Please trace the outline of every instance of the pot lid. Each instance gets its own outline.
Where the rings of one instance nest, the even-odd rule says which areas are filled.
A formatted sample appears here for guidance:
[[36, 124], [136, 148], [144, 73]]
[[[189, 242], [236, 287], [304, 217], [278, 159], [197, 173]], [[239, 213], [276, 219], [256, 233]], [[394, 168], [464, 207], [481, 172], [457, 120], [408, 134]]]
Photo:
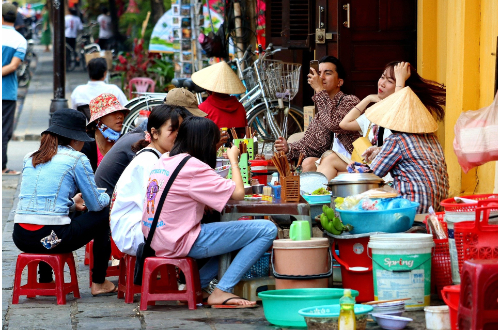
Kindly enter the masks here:
[[378, 176], [372, 173], [342, 173], [330, 181], [328, 185], [346, 184], [367, 183], [383, 183], [384, 180]]

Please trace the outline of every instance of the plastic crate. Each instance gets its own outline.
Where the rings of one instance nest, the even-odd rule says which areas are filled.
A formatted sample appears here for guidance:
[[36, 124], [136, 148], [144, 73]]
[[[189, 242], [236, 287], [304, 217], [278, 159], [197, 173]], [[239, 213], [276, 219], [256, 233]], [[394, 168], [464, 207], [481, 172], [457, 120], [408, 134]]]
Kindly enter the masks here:
[[[445, 212], [474, 212], [478, 204], [467, 204], [463, 203], [457, 204], [453, 198], [449, 198], [442, 201], [439, 205], [444, 206]], [[459, 196], [461, 197], [474, 200], [481, 201], [485, 200], [498, 201], [498, 194], [484, 194], [482, 195], [477, 195]]]
[[269, 276], [270, 270], [270, 256], [271, 254], [266, 252], [263, 256], [261, 256], [259, 260], [244, 274], [242, 278], [248, 278], [246, 279], [253, 278], [265, 277]]
[[[452, 285], [452, 272], [448, 238], [443, 239], [434, 239], [435, 246], [433, 250], [432, 258], [431, 277], [432, 286], [435, 286], [439, 296], [442, 300], [442, 290], [445, 286]], [[436, 215], [444, 230], [447, 234], [447, 225], [444, 219], [444, 212], [438, 212]], [[424, 222], [427, 228], [427, 232], [430, 233], [427, 221], [429, 217], [427, 215]]]
[[480, 201], [477, 206], [476, 211], [476, 217], [475, 221], [466, 221], [454, 224], [455, 240], [457, 250], [459, 271], [461, 275], [464, 261], [472, 259], [498, 259], [498, 225], [492, 225], [488, 224], [489, 215], [492, 210], [498, 210], [498, 199], [494, 202], [488, 201]]

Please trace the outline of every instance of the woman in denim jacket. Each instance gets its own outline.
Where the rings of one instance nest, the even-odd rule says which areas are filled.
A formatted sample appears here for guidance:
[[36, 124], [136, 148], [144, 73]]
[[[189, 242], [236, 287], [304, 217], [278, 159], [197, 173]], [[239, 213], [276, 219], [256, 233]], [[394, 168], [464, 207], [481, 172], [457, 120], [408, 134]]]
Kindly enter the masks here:
[[[109, 236], [108, 208], [109, 196], [104, 192], [99, 192], [96, 186], [92, 169], [86, 156], [79, 152], [85, 141], [91, 140], [85, 132], [86, 119], [84, 115], [73, 109], [63, 109], [55, 112], [52, 119], [52, 125], [43, 133], [39, 150], [27, 155], [24, 160], [19, 201], [14, 221], [13, 241], [20, 250], [29, 253], [42, 253], [55, 254], [72, 252], [82, 247], [93, 239], [94, 266], [93, 270], [91, 292], [94, 295], [116, 291], [114, 284], [105, 279], [108, 262], [111, 251]], [[52, 271], [50, 266], [42, 262], [39, 267], [40, 283], [48, 283], [52, 281]], [[89, 211], [78, 216], [74, 216], [74, 211], [85, 211]]]

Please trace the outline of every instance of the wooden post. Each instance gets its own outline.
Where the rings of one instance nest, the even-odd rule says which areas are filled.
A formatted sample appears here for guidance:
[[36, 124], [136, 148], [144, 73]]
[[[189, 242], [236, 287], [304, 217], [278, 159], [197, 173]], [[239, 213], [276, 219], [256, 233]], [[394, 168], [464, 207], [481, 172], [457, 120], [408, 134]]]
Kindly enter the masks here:
[[237, 50], [237, 54], [238, 58], [242, 58], [243, 56], [244, 46], [242, 42], [241, 41], [242, 33], [241, 14], [241, 8], [239, 0], [235, 0], [234, 3], [235, 26], [236, 35], [237, 43], [236, 42]]

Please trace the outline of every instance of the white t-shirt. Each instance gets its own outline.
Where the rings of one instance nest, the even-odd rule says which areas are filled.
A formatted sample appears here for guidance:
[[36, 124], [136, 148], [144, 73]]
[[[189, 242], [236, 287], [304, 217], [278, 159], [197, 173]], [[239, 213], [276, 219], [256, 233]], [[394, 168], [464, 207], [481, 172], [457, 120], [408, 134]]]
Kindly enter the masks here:
[[70, 38], [76, 38], [77, 36], [77, 32], [81, 30], [83, 30], [83, 25], [81, 20], [79, 17], [72, 15], [66, 15], [65, 18], [65, 37]]
[[153, 148], [146, 148], [154, 151], [156, 155], [149, 151], [143, 151], [134, 158], [125, 169], [119, 179], [115, 187], [112, 198], [112, 203], [110, 217], [110, 227], [113, 240], [120, 251], [127, 254], [135, 256], [138, 247], [140, 243], [144, 242], [141, 222], [143, 214], [143, 207], [146, 196], [146, 190], [150, 173], [156, 163], [161, 155], [159, 151]]
[[73, 109], [77, 109], [77, 105], [78, 106], [85, 104], [89, 104], [91, 100], [103, 93], [110, 93], [116, 96], [121, 105], [124, 106], [128, 103], [128, 101], [125, 95], [119, 87], [113, 84], [107, 84], [103, 81], [89, 81], [86, 85], [77, 86], [74, 90], [71, 95], [71, 100]]
[[[369, 133], [368, 138], [370, 142], [372, 141], [374, 137], [373, 132], [373, 128], [374, 124], [373, 124], [368, 120], [364, 114], [363, 114], [355, 120], [357, 121], [357, 122], [360, 127], [361, 130], [359, 131], [362, 136], [365, 136], [371, 124], [370, 132]], [[386, 128], [384, 129], [383, 140], [384, 140], [390, 135], [393, 133], [388, 129]]]
[[103, 14], [102, 14], [98, 16], [97, 21], [99, 25], [99, 39], [108, 39], [112, 37], [113, 33], [112, 34], [111, 23], [111, 17], [107, 15]]

